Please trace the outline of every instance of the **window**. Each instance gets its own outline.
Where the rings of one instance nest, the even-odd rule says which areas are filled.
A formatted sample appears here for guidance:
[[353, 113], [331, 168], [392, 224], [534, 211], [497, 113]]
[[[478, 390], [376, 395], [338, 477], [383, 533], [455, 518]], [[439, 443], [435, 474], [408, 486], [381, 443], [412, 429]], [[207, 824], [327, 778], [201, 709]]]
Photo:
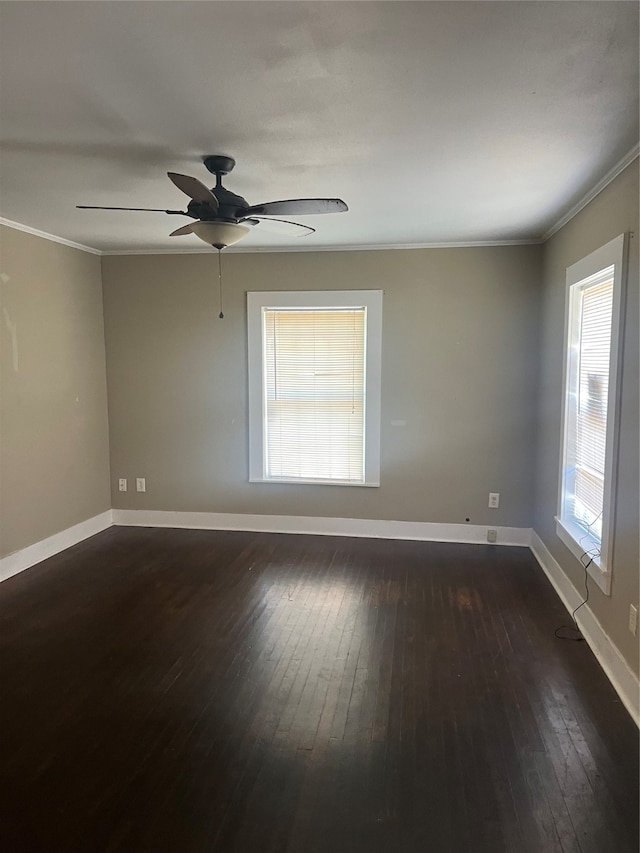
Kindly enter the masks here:
[[253, 292], [248, 294], [249, 411], [250, 419], [250, 481], [258, 481], [373, 486], [379, 486], [380, 398], [382, 291], [303, 291], [299, 292]]
[[625, 239], [622, 235], [567, 269], [563, 434], [557, 526], [558, 536], [587, 567], [589, 572], [608, 595], [610, 589], [617, 443], [618, 368], [621, 334], [623, 267]]

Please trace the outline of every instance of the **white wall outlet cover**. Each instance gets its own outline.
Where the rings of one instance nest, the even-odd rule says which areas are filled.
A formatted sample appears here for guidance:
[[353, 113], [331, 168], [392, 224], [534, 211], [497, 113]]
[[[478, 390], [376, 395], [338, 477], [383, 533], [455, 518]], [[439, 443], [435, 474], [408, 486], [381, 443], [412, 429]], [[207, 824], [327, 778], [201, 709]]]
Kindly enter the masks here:
[[497, 541], [497, 530], [495, 529], [488, 529], [487, 532], [487, 542], [492, 543], [496, 543]]
[[146, 490], [146, 483], [145, 478], [136, 478], [136, 490], [139, 492], [145, 492]]
[[118, 487], [120, 492], [126, 492], [127, 490], [127, 482], [126, 478], [120, 478], [118, 481]]
[[489, 493], [489, 499], [488, 506], [491, 508], [499, 508], [500, 494], [498, 493]]

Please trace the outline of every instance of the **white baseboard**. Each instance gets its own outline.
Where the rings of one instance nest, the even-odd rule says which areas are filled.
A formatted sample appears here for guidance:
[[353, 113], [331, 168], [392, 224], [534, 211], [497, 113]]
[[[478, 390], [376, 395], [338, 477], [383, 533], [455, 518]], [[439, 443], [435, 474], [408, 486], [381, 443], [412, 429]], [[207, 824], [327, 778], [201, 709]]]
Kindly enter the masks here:
[[[60, 552], [113, 525], [264, 532], [324, 535], [486, 544], [488, 527], [476, 525], [417, 522], [268, 515], [140, 510], [117, 510], [109, 510], [0, 559], [0, 582]], [[527, 528], [498, 527], [496, 545], [529, 546], [531, 531]]]
[[[636, 723], [640, 727], [640, 681], [587, 605], [576, 614], [576, 620], [584, 637], [623, 703]], [[570, 614], [581, 602], [583, 597], [575, 588], [536, 532], [532, 530], [531, 539], [531, 550]]]
[[4, 581], [10, 577], [78, 543], [99, 532], [112, 526], [113, 522], [112, 510], [108, 510], [22, 549], [0, 559], [0, 581]]
[[497, 545], [530, 546], [530, 528], [492, 527], [477, 525], [360, 519], [197, 512], [185, 512], [142, 510], [124, 510], [114, 509], [112, 522], [116, 525], [240, 531], [326, 535], [356, 537], [487, 544], [487, 529], [497, 529]]

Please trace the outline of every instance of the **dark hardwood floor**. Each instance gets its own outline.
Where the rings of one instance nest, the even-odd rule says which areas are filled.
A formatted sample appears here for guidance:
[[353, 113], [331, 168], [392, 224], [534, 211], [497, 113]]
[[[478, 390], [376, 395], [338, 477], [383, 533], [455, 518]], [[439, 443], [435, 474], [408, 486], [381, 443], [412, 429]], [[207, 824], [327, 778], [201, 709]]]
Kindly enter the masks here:
[[188, 853], [638, 853], [638, 731], [585, 644], [556, 640], [553, 630], [568, 617], [528, 549], [264, 534], [113, 528], [0, 585], [0, 737], [2, 741], [0, 847], [2, 853], [118, 851]]

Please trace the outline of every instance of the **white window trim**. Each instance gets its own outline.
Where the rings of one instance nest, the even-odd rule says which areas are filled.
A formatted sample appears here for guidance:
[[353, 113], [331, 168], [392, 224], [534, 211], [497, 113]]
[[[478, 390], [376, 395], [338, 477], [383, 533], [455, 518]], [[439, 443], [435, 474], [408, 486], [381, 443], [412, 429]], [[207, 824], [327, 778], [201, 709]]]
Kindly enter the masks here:
[[[249, 481], [276, 484], [306, 484], [336, 486], [375, 487], [380, 486], [381, 359], [382, 337], [382, 290], [355, 290], [351, 291], [297, 291], [247, 292], [247, 309], [249, 396]], [[263, 337], [262, 308], [360, 308], [364, 306], [367, 310], [365, 349], [366, 396], [365, 401], [365, 439], [364, 482], [353, 482], [299, 479], [269, 478], [265, 477], [265, 414], [263, 372]]]
[[[562, 418], [558, 495], [558, 513], [556, 517], [556, 533], [560, 539], [583, 565], [587, 564], [587, 571], [606, 595], [610, 595], [613, 564], [616, 483], [617, 479], [621, 391], [620, 385], [623, 332], [622, 325], [626, 275], [626, 234], [622, 234], [578, 262], [567, 268], [566, 279], [563, 363]], [[564, 474], [568, 424], [567, 399], [568, 371], [569, 321], [571, 288], [587, 278], [612, 265], [614, 269], [612, 320], [605, 460], [602, 537], [601, 544], [587, 534], [584, 529], [566, 518], [562, 518]], [[584, 553], [597, 550], [601, 552], [590, 560]]]

